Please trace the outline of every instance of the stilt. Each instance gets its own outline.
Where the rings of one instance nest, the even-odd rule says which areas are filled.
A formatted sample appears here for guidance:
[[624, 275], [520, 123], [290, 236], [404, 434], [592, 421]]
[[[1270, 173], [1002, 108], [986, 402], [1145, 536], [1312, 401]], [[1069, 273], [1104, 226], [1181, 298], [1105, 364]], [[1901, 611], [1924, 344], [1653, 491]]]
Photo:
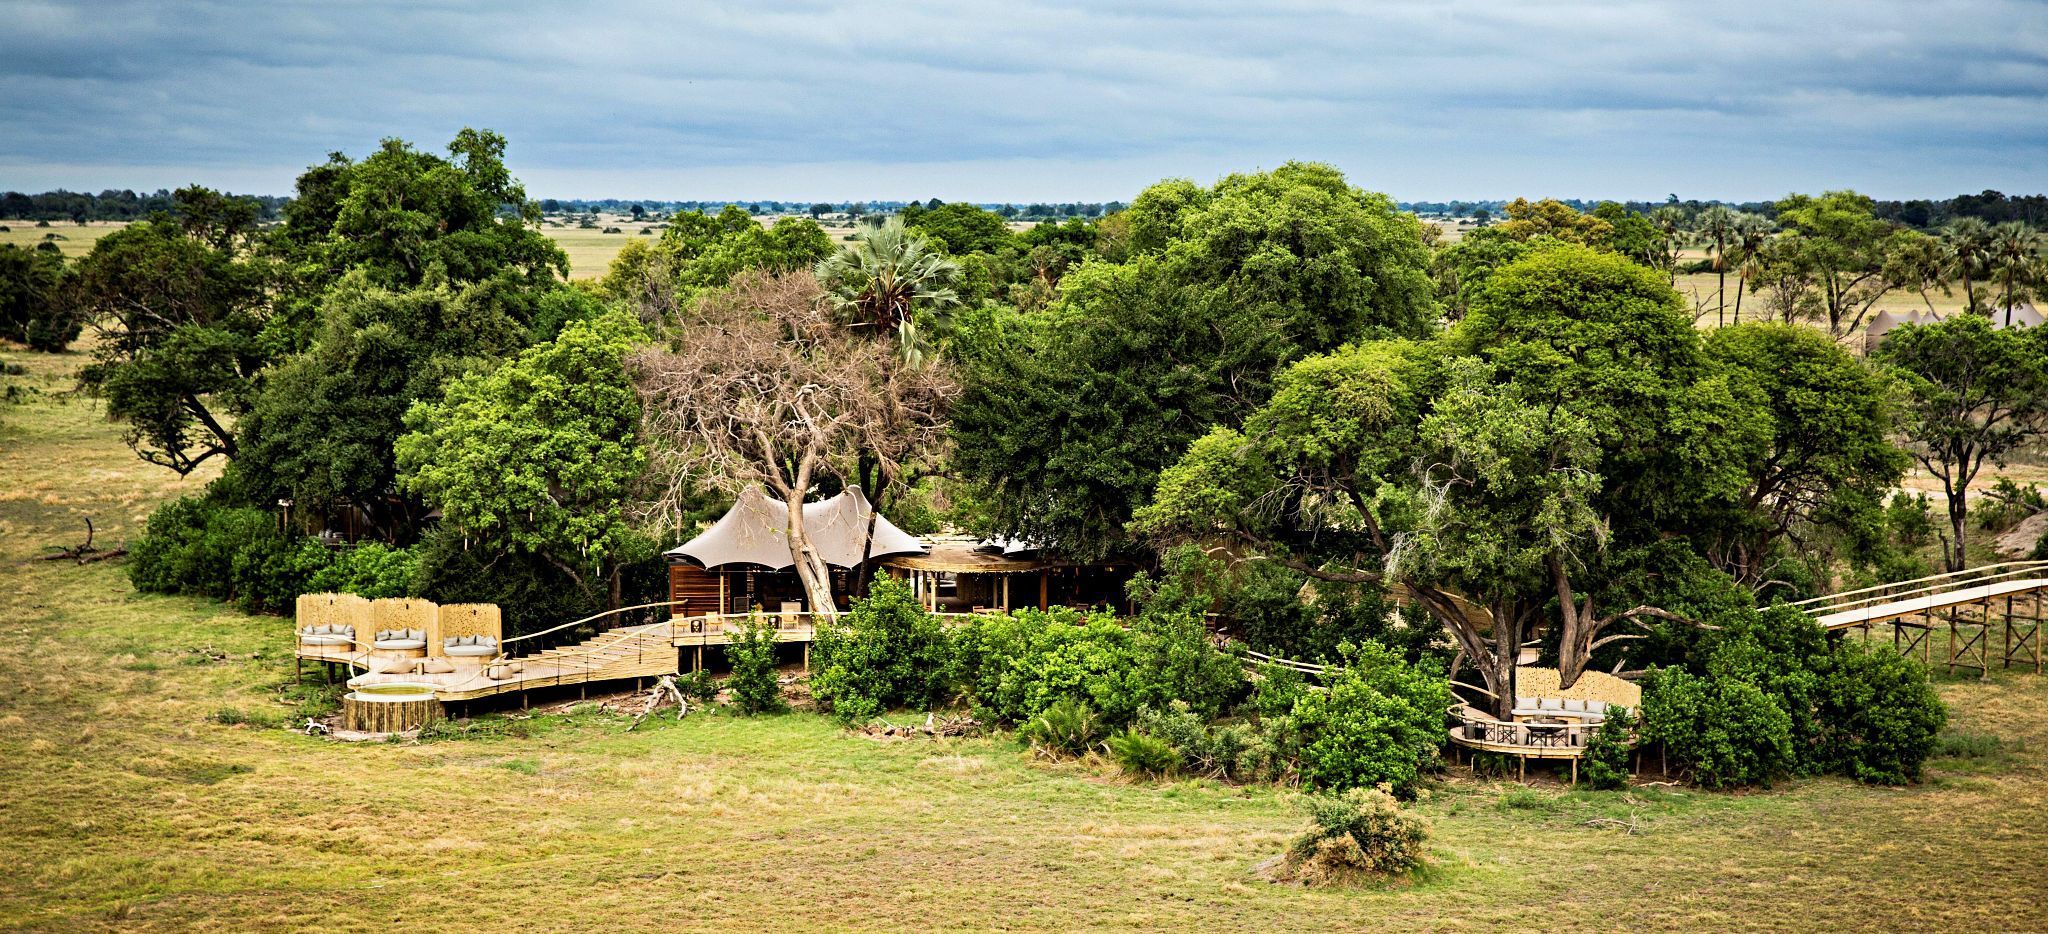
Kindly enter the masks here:
[[1518, 782], [1526, 784], [1526, 758], [1517, 755], [1518, 771]]
[[1578, 759], [1575, 757], [1569, 760], [1570, 764], [1570, 784], [1575, 788], [1577, 780], [1577, 769]]

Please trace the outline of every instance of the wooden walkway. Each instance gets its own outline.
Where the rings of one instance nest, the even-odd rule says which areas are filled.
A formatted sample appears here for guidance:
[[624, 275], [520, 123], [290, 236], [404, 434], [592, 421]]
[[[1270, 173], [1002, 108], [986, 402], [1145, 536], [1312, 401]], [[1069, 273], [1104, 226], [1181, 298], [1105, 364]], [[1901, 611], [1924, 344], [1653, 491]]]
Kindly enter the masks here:
[[1946, 671], [1973, 670], [1987, 676], [1993, 665], [2031, 667], [2035, 673], [2043, 672], [2042, 622], [2048, 611], [2048, 562], [2020, 560], [1841, 593], [1794, 603], [1830, 632], [1861, 627], [1867, 640], [1879, 624], [1890, 628], [1894, 645], [1902, 654], [1919, 655], [1928, 666], [1935, 666], [1934, 632], [1947, 630]]

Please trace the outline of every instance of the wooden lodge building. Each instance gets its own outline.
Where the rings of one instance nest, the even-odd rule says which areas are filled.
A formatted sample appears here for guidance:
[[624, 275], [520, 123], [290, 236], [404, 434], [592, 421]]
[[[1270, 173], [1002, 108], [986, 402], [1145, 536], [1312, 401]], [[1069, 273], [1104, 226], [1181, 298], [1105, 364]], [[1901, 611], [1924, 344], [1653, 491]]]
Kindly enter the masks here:
[[[1108, 606], [1129, 610], [1123, 588], [1135, 569], [1123, 563], [1088, 565], [1057, 560], [1028, 545], [1012, 542], [982, 542], [963, 536], [934, 536], [929, 542], [907, 534], [875, 511], [858, 488], [849, 488], [831, 498], [803, 505], [805, 530], [832, 573], [832, 590], [839, 610], [848, 608], [862, 579], [861, 568], [907, 580], [927, 607], [937, 612], [997, 612], [1023, 607]], [[670, 598], [675, 616], [811, 611], [788, 550], [786, 505], [750, 485], [723, 517], [698, 536], [667, 553]]]

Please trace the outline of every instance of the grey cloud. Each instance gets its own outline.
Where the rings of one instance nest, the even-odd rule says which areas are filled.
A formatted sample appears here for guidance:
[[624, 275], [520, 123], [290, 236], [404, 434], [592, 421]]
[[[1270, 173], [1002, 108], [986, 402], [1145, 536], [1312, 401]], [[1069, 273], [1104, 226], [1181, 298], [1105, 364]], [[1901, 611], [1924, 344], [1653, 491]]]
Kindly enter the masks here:
[[[1514, 0], [1372, 3], [873, 2], [623, 3], [572, 6], [538, 2], [176, 3], [19, 1], [0, 6], [0, 187], [141, 185], [175, 171], [289, 183], [290, 169], [394, 135], [436, 147], [462, 125], [492, 126], [511, 137], [516, 171], [592, 187], [560, 195], [875, 197], [862, 178], [914, 186], [921, 173], [979, 199], [1128, 197], [1127, 176], [1268, 166], [1290, 157], [1333, 160], [1362, 183], [1413, 198], [1533, 193], [1643, 195], [1675, 189], [1738, 198], [1849, 184], [1893, 195], [1937, 195], [1975, 187], [2039, 188], [2048, 151], [2048, 6], [2022, 2], [1721, 3], [1531, 3]], [[702, 191], [693, 184], [750, 184], [803, 188]]]

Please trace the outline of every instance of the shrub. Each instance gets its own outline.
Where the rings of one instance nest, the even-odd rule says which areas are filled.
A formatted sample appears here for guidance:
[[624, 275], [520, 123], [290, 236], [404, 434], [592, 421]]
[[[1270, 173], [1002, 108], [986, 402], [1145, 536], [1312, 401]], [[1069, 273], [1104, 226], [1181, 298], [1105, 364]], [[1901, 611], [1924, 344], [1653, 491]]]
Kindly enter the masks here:
[[1424, 818], [1405, 812], [1390, 794], [1376, 789], [1354, 788], [1338, 795], [1304, 795], [1300, 805], [1310, 821], [1307, 829], [1290, 843], [1287, 861], [1293, 877], [1312, 884], [1344, 881], [1358, 875], [1387, 876], [1411, 871], [1424, 864], [1430, 827]]
[[731, 640], [725, 649], [732, 671], [728, 681], [735, 703], [742, 712], [749, 714], [780, 712], [786, 708], [781, 696], [775, 660], [776, 634], [764, 617], [756, 614], [741, 619], [731, 633]]
[[1824, 683], [1820, 715], [1826, 729], [1817, 756], [1827, 768], [1867, 783], [1900, 784], [1919, 779], [1925, 759], [1935, 750], [1938, 737], [1947, 720], [1947, 712], [1919, 662], [1893, 652], [1846, 645], [1834, 655], [1835, 662]]
[[307, 592], [309, 580], [331, 560], [328, 552], [315, 541], [283, 534], [276, 517], [259, 509], [224, 506], [207, 497], [192, 497], [167, 502], [153, 513], [141, 538], [132, 546], [128, 574], [138, 590], [231, 599], [250, 612], [289, 612], [298, 594]]
[[946, 699], [954, 682], [952, 648], [938, 619], [921, 607], [908, 584], [885, 576], [876, 578], [867, 597], [856, 602], [841, 623], [819, 627], [815, 649], [817, 669], [810, 682], [814, 695], [844, 722], [860, 722], [900, 705], [928, 709]]
[[1276, 665], [1267, 665], [1260, 668], [1260, 677], [1253, 688], [1252, 707], [1260, 718], [1284, 717], [1292, 712], [1295, 702], [1305, 692], [1306, 684], [1303, 674], [1293, 669]]
[[1633, 712], [1624, 707], [1610, 707], [1605, 717], [1588, 741], [1582, 764], [1582, 770], [1591, 786], [1597, 790], [1620, 790], [1626, 788], [1630, 773], [1628, 760], [1631, 747], [1631, 729], [1635, 720]]
[[707, 670], [701, 669], [677, 676], [676, 683], [678, 689], [686, 699], [706, 704], [716, 698], [719, 688], [717, 682]]
[[1121, 769], [1127, 773], [1153, 777], [1166, 775], [1180, 764], [1180, 756], [1174, 746], [1164, 739], [1143, 732], [1127, 731], [1111, 737], [1107, 742], [1109, 752]]
[[1102, 734], [1096, 714], [1086, 703], [1066, 697], [1054, 703], [1026, 722], [1019, 730], [1019, 735], [1034, 747], [1043, 750], [1071, 755], [1081, 755], [1088, 751]]
[[1111, 728], [1130, 724], [1141, 707], [1183, 700], [1204, 716], [1215, 716], [1244, 695], [1246, 682], [1236, 660], [1210, 643], [1199, 616], [1159, 615], [1134, 620], [1128, 630], [1105, 612], [1085, 616], [1061, 608], [1050, 612], [1031, 610], [983, 618], [956, 634], [960, 676], [981, 708], [1008, 722], [1024, 723], [1063, 698], [1084, 702]]
[[1702, 678], [1680, 669], [1654, 670], [1644, 693], [1641, 733], [1645, 739], [1663, 744], [1670, 756], [1691, 770], [1693, 781], [1709, 789], [1764, 783], [1792, 771], [1798, 761], [1792, 741], [1792, 720], [1779, 703], [1752, 683], [1726, 678]]
[[371, 599], [417, 595], [421, 569], [418, 555], [410, 549], [392, 547], [373, 542], [338, 553], [330, 563], [316, 571], [308, 581], [309, 592], [351, 593]]
[[1136, 720], [1136, 731], [1163, 740], [1174, 753], [1178, 767], [1192, 774], [1219, 779], [1244, 778], [1249, 770], [1245, 766], [1247, 750], [1253, 746], [1255, 737], [1251, 729], [1238, 725], [1211, 725], [1183, 701], [1174, 701], [1164, 710], [1148, 707], [1142, 708]]
[[1385, 784], [1396, 796], [1410, 796], [1423, 771], [1437, 762], [1445, 735], [1445, 714], [1453, 699], [1447, 679], [1431, 660], [1411, 666], [1385, 647], [1367, 643], [1346, 649], [1346, 663], [1327, 691], [1304, 693], [1295, 704], [1291, 718], [1301, 735], [1300, 772], [1308, 784], [1336, 790]]
[[1062, 700], [1078, 701], [1099, 712], [1111, 725], [1130, 721], [1139, 705], [1129, 692], [1131, 634], [1106, 614], [1083, 615], [1063, 608], [1050, 611], [1024, 610], [1009, 615], [985, 617], [958, 634], [962, 671], [979, 705], [1005, 721], [1023, 724]]

